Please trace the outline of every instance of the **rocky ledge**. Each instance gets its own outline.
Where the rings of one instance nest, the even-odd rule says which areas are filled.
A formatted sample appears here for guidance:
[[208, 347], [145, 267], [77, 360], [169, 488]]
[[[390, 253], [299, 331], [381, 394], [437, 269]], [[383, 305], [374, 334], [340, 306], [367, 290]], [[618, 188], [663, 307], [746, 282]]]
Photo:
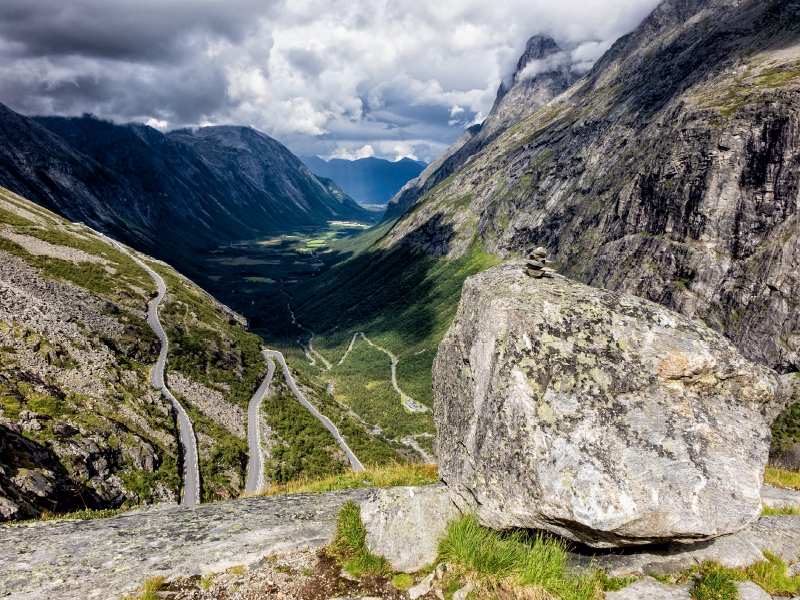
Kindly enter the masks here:
[[89, 521], [43, 522], [0, 526], [0, 581], [0, 596], [21, 600], [64, 598], [117, 598], [140, 589], [145, 579], [159, 575], [172, 578], [223, 571], [233, 566], [254, 565], [266, 557], [317, 549], [332, 542], [335, 533], [338, 514], [347, 500], [359, 501], [367, 495], [365, 490], [272, 497], [255, 497], [234, 501], [205, 504], [190, 508], [167, 506], [136, 510], [108, 519]]
[[[394, 570], [415, 572], [436, 560], [438, 540], [443, 536], [447, 521], [459, 515], [444, 485], [249, 498], [192, 507], [163, 506], [133, 511], [106, 520], [43, 522], [0, 526], [0, 548], [14, 549], [0, 554], [0, 597], [18, 600], [35, 600], [57, 598], [115, 599], [140, 589], [144, 580], [161, 574], [181, 588], [180, 582], [197, 575], [219, 574], [234, 567], [246, 567], [241, 580], [232, 581], [230, 585], [244, 585], [245, 598], [260, 598], [258, 590], [270, 590], [264, 597], [292, 597], [293, 586], [274, 573], [276, 561], [317, 571], [315, 552], [333, 540], [339, 511], [349, 500], [360, 504], [370, 551], [388, 558]], [[709, 559], [730, 567], [744, 567], [764, 560], [763, 550], [771, 552], [789, 564], [790, 574], [800, 573], [800, 516], [769, 516], [736, 534], [692, 545], [680, 544], [608, 551], [576, 548], [570, 559], [576, 569], [603, 567], [610, 576], [671, 575]], [[800, 506], [800, 492], [783, 492], [783, 501]], [[177, 598], [207, 597], [203, 595], [178, 593]], [[221, 584], [229, 575], [214, 578]], [[407, 597], [395, 590], [394, 597]]]

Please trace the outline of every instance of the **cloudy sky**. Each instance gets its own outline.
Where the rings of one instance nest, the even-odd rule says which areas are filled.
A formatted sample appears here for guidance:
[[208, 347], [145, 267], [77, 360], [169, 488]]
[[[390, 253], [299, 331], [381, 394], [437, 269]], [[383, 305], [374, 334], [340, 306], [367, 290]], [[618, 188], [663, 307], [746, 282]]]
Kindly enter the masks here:
[[619, 36], [633, 29], [658, 4], [655, 0], [169, 0], [1, 0], [0, 5], [0, 102], [26, 115], [77, 115], [88, 112], [119, 122], [142, 121], [163, 130], [209, 124], [248, 124], [279, 139], [296, 153], [349, 158], [373, 155], [394, 160], [406, 155], [430, 162], [470, 124], [482, 120], [491, 108], [499, 82], [511, 73], [528, 37], [539, 32], [549, 34], [585, 69]]

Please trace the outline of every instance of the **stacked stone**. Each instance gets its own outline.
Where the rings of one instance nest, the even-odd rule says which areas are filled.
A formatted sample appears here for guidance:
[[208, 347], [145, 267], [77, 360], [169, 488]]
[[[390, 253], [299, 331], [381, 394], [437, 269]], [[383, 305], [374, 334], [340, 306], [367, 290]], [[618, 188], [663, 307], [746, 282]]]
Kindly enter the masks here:
[[553, 270], [546, 266], [551, 262], [546, 260], [546, 250], [542, 247], [538, 247], [532, 251], [529, 257], [529, 261], [526, 266], [526, 271], [529, 276], [536, 278], [549, 277], [553, 277]]

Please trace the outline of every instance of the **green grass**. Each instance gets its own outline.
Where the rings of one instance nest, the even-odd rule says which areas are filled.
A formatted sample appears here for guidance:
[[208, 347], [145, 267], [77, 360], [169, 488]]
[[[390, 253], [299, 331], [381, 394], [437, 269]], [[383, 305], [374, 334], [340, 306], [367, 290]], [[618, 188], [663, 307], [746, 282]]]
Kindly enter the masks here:
[[691, 592], [692, 597], [698, 600], [735, 600], [738, 596], [733, 581], [752, 581], [772, 596], [793, 596], [800, 593], [800, 576], [789, 577], [787, 564], [771, 553], [763, 551], [766, 560], [746, 568], [728, 568], [714, 562], [709, 561], [675, 575], [655, 577], [661, 581], [670, 584], [682, 584], [693, 581], [695, 585]]
[[784, 470], [771, 467], [765, 468], [764, 481], [765, 483], [777, 487], [791, 489], [800, 490], [800, 473], [792, 471]]
[[447, 562], [461, 578], [471, 582], [480, 590], [480, 595], [525, 598], [555, 597], [564, 600], [586, 600], [602, 598], [600, 572], [581, 575], [570, 570], [568, 564], [568, 550], [564, 541], [547, 535], [524, 532], [502, 533], [480, 526], [473, 515], [465, 515], [448, 524], [446, 536], [439, 545], [440, 560]]
[[800, 515], [800, 508], [796, 507], [793, 507], [777, 509], [771, 508], [763, 504], [761, 516], [792, 515]]
[[265, 493], [272, 494], [336, 491], [370, 487], [386, 487], [427, 485], [437, 483], [439, 479], [435, 465], [408, 464], [394, 465], [384, 467], [370, 468], [360, 472], [348, 472], [320, 478], [303, 477], [281, 484], [274, 484]]
[[123, 508], [113, 509], [102, 509], [96, 510], [88, 509], [72, 512], [54, 514], [45, 510], [39, 518], [22, 521], [18, 521], [15, 523], [28, 523], [44, 521], [75, 520], [83, 521], [109, 518], [130, 511], [138, 506], [127, 506]]
[[414, 585], [414, 577], [406, 573], [402, 573], [394, 576], [392, 580], [392, 585], [396, 588], [400, 590], [407, 590]]
[[354, 576], [359, 578], [364, 575], [374, 575], [387, 576], [391, 574], [391, 570], [385, 558], [376, 556], [369, 552], [365, 541], [366, 531], [361, 518], [359, 505], [351, 501], [344, 505], [340, 513], [337, 524], [337, 532], [334, 542], [326, 549], [326, 553], [333, 558], [347, 571]]
[[732, 580], [732, 576], [737, 580], [741, 580], [740, 574], [730, 569], [726, 568], [714, 563], [704, 563], [697, 572], [697, 578], [694, 586], [689, 593], [696, 600], [738, 600], [738, 591]]
[[795, 596], [800, 594], [800, 575], [792, 577], [789, 576], [787, 566], [780, 558], [768, 552], [762, 552], [767, 560], [749, 567], [745, 569], [746, 579], [754, 582], [772, 595], [788, 595]]

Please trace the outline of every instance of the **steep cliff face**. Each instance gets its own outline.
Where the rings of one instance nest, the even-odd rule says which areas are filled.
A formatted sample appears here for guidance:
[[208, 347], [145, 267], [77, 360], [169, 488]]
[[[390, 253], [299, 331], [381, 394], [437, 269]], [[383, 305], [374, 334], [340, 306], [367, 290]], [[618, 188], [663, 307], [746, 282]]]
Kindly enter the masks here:
[[700, 319], [728, 336], [747, 357], [784, 373], [800, 369], [800, 319], [798, 191], [800, 170], [800, 4], [796, 0], [666, 0], [631, 34], [620, 39], [586, 76], [550, 104], [528, 115], [486, 147], [469, 157], [451, 179], [422, 198], [389, 232], [388, 243], [410, 243], [438, 256], [459, 257], [476, 241], [495, 255], [506, 258], [540, 243], [561, 272], [593, 286], [631, 292]]
[[493, 108], [483, 123], [468, 128], [452, 146], [425, 169], [418, 178], [411, 181], [389, 202], [384, 220], [396, 218], [413, 205], [427, 192], [454, 173], [473, 155], [489, 144], [510, 127], [526, 116], [532, 114], [568, 88], [576, 80], [576, 75], [571, 69], [560, 47], [550, 37], [538, 35], [530, 38], [513, 74], [501, 84]]
[[0, 184], [74, 221], [83, 222], [163, 258], [190, 257], [196, 250], [297, 225], [320, 225], [331, 219], [371, 219], [369, 213], [343, 194], [337, 195], [321, 184], [291, 152], [277, 141], [248, 127], [208, 127], [195, 132], [181, 131], [167, 135], [142, 124], [117, 125], [91, 117], [74, 118], [46, 117], [30, 120], [0, 105]]

